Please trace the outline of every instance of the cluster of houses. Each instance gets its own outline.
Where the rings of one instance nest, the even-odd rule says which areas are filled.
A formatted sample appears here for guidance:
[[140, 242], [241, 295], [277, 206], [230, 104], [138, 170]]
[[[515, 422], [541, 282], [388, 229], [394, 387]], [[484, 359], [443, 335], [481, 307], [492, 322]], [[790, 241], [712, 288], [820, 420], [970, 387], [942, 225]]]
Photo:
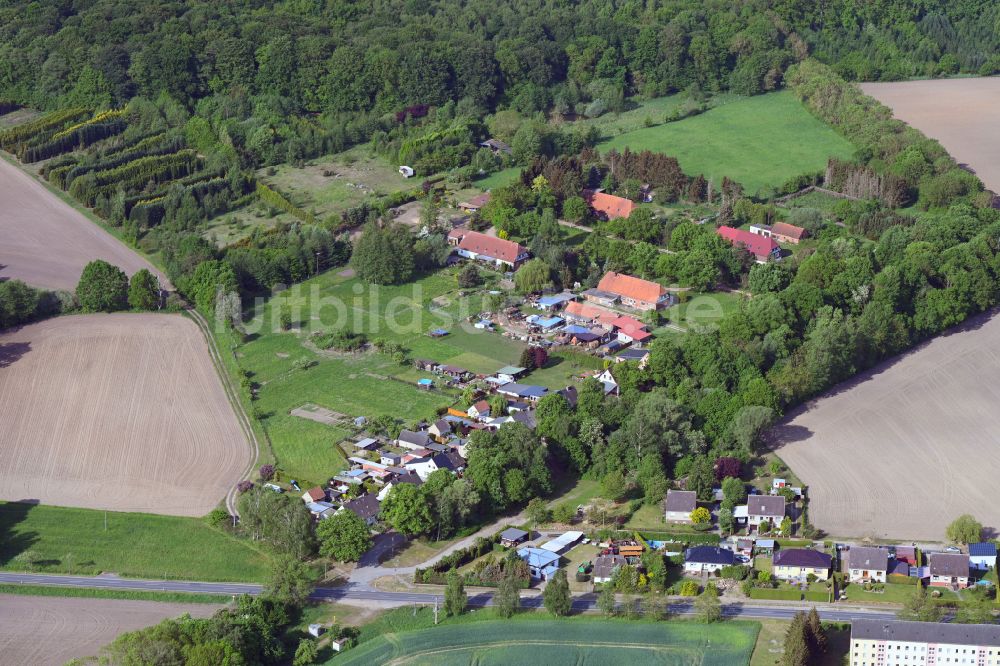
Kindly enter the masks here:
[[351, 466], [330, 478], [326, 487], [317, 486], [304, 491], [302, 498], [310, 512], [318, 520], [326, 519], [343, 510], [352, 511], [369, 526], [374, 526], [379, 517], [381, 504], [395, 486], [402, 484], [421, 485], [433, 472], [443, 469], [460, 476], [466, 468], [465, 449], [469, 430], [473, 424], [470, 420], [447, 415], [417, 431], [402, 430], [394, 440], [383, 441], [372, 437], [365, 437], [351, 443], [356, 452], [347, 459]]
[[[782, 522], [786, 515], [787, 503], [785, 497], [777, 494], [767, 495], [754, 494], [748, 496], [746, 504], [734, 507], [733, 512], [734, 523], [738, 527], [745, 527], [749, 530], [761, 531], [762, 527], [768, 531]], [[697, 497], [695, 491], [677, 490], [668, 490], [665, 506], [665, 518], [668, 523], [693, 523], [691, 515], [697, 507]]]
[[588, 542], [581, 531], [568, 531], [537, 546], [526, 543], [532, 538], [529, 532], [516, 528], [511, 527], [500, 533], [500, 542], [503, 547], [511, 549], [517, 548], [517, 554], [528, 566], [531, 578], [537, 581], [547, 581], [554, 575], [560, 566], [561, 556], [570, 550], [580, 541]]

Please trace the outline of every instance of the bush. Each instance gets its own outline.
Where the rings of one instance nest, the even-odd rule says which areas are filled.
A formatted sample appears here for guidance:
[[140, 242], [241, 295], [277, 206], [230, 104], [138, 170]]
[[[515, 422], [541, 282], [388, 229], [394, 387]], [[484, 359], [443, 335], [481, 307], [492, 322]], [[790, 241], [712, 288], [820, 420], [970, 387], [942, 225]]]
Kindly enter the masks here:
[[679, 594], [682, 596], [688, 596], [693, 597], [699, 595], [699, 585], [696, 581], [687, 580], [682, 583], [680, 587]]
[[343, 330], [335, 330], [337, 331], [321, 332], [314, 333], [311, 337], [314, 343], [320, 348], [325, 350], [334, 349], [338, 351], [356, 351], [361, 348], [367, 343], [367, 339], [365, 335], [360, 333], [355, 333]]
[[128, 301], [128, 277], [121, 269], [102, 260], [94, 260], [86, 265], [81, 275], [76, 291], [76, 295], [82, 309], [89, 312], [111, 312], [126, 309]]
[[728, 566], [724, 566], [720, 571], [721, 577], [728, 579], [741, 581], [746, 579], [749, 575], [750, 567], [745, 565], [732, 565]]

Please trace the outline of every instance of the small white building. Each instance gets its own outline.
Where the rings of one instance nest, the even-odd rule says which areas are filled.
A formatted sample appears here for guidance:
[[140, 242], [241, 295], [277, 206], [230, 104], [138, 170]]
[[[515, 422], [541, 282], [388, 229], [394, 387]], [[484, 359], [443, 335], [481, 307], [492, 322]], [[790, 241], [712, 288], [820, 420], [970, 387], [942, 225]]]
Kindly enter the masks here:
[[409, 178], [415, 175], [414, 169], [411, 166], [402, 165], [398, 167], [398, 172], [405, 178]]

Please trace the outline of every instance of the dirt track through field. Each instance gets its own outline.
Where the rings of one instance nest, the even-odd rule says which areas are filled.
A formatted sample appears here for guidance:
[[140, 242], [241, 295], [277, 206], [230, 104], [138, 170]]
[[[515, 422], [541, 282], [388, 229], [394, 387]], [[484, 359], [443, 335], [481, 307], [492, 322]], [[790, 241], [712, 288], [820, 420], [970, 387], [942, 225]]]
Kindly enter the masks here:
[[73, 659], [96, 655], [122, 632], [132, 631], [156, 624], [163, 620], [187, 613], [195, 617], [209, 617], [219, 607], [211, 604], [188, 604], [145, 601], [10, 595], [0, 595], [0, 661], [6, 664], [30, 664], [34, 666], [57, 666]]
[[146, 260], [88, 219], [81, 213], [46, 189], [45, 185], [0, 157], [0, 279], [16, 278], [38, 287], [71, 290], [75, 288], [83, 268], [90, 260], [103, 259], [119, 267], [130, 275], [142, 268], [152, 270], [165, 288], [172, 288], [166, 278]]
[[0, 500], [38, 499], [45, 504], [187, 516], [203, 516], [215, 507], [245, 470], [252, 454], [212, 365], [204, 338], [193, 322], [179, 315], [149, 314], [63, 316], [0, 335]]
[[997, 130], [997, 110], [1000, 106], [1000, 77], [866, 83], [861, 85], [862, 90], [892, 109], [895, 116], [940, 142], [957, 161], [972, 168], [989, 189], [1000, 193], [1000, 134]]
[[946, 526], [959, 515], [970, 512], [992, 531], [1000, 527], [1000, 505], [996, 503], [997, 471], [1000, 467], [1000, 321], [1000, 313], [989, 317], [980, 317], [929, 342], [914, 351], [838, 387], [789, 417], [770, 434], [776, 442], [785, 443], [776, 451], [809, 488], [811, 522], [833, 536], [894, 538], [907, 541], [943, 539]]

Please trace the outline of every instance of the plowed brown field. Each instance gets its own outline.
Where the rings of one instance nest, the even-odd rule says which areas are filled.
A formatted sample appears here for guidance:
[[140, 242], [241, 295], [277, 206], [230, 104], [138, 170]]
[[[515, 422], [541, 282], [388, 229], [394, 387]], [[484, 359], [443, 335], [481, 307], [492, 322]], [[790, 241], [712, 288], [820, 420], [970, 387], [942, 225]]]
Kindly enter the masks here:
[[251, 452], [213, 367], [205, 341], [195, 323], [179, 315], [153, 314], [60, 316], [0, 336], [0, 500], [36, 499], [46, 504], [188, 516], [204, 515], [217, 505], [250, 462]]
[[997, 130], [997, 110], [1000, 105], [1000, 77], [866, 83], [861, 85], [862, 90], [892, 109], [895, 116], [940, 142], [957, 161], [971, 167], [989, 189], [1000, 193], [1000, 134]]
[[834, 389], [793, 414], [771, 433], [779, 454], [809, 488], [811, 522], [833, 536], [869, 536], [909, 540], [942, 539], [947, 525], [960, 514], [971, 513], [990, 530], [1000, 529], [1000, 505], [995, 502], [1000, 449], [1000, 315], [980, 317]]
[[2, 595], [0, 601], [0, 662], [7, 664], [19, 664], [37, 666], [57, 666], [70, 660], [98, 654], [103, 646], [111, 642], [122, 632], [137, 630], [186, 613], [196, 617], [208, 617], [219, 607], [211, 604], [188, 604], [125, 600]]
[[103, 259], [119, 267], [130, 275], [143, 267], [155, 273], [165, 288], [170, 288], [168, 280], [146, 260], [88, 219], [80, 212], [48, 191], [43, 184], [5, 160], [0, 158], [0, 250], [0, 279], [16, 278], [37, 287], [71, 290], [75, 288], [84, 266], [94, 259]]

